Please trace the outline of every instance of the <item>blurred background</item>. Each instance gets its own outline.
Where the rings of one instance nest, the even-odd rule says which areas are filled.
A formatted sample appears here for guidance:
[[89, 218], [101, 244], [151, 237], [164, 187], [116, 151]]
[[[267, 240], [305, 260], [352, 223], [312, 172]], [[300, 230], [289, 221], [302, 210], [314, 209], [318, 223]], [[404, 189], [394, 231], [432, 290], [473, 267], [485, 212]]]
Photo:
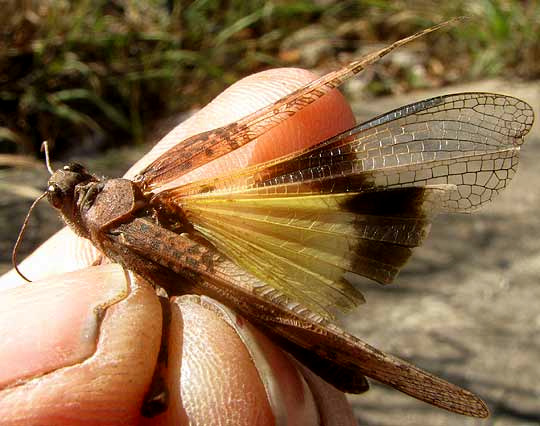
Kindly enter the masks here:
[[[29, 205], [43, 190], [48, 176], [38, 150], [42, 140], [49, 140], [54, 164], [74, 159], [107, 176], [120, 176], [153, 142], [240, 77], [272, 67], [289, 66], [308, 68], [320, 74], [412, 33], [455, 16], [469, 16], [465, 23], [436, 33], [394, 52], [342, 88], [360, 121], [420, 98], [451, 92], [483, 90], [500, 92], [524, 98], [538, 113], [540, 65], [540, 2], [493, 0], [439, 2], [423, 1], [277, 1], [55, 0], [0, 0], [4, 19], [0, 31], [0, 273], [9, 269], [12, 246]], [[411, 360], [486, 397], [494, 416], [482, 422], [442, 412], [378, 385], [366, 395], [351, 398], [360, 425], [540, 425], [540, 308], [540, 285], [540, 227], [537, 220], [540, 152], [536, 128], [523, 153], [523, 166], [509, 190], [488, 209], [472, 216], [444, 217], [434, 227], [433, 235], [402, 274], [395, 288], [366, 288], [368, 302], [348, 323], [350, 329], [371, 343]], [[53, 210], [44, 205], [36, 210], [20, 253], [21, 258], [61, 226]]]
[[472, 22], [436, 34], [403, 49], [380, 63], [353, 83], [350, 94], [358, 98], [397, 94], [421, 88], [439, 87], [458, 82], [496, 76], [534, 80], [540, 75], [540, 3], [533, 1], [457, 1], [449, 2], [407, 1], [231, 1], [101, 0], [83, 1], [21, 0], [1, 2], [4, 19], [0, 32], [0, 137], [2, 153], [36, 155], [42, 140], [48, 140], [57, 160], [81, 150], [92, 152], [119, 145], [145, 142], [155, 120], [173, 113], [185, 112], [204, 105], [227, 86], [243, 76], [271, 67], [298, 66], [324, 72], [385, 44], [452, 17], [466, 15]]

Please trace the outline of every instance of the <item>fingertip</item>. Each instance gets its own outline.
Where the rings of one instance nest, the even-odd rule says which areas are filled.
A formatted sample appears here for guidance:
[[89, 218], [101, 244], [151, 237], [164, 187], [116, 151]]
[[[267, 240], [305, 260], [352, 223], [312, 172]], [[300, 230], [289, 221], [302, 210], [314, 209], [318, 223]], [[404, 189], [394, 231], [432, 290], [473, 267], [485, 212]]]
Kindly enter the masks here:
[[[171, 405], [167, 413], [167, 424], [204, 424], [209, 418], [216, 424], [253, 425], [251, 424], [270, 425], [271, 414], [263, 387], [254, 368], [250, 366], [249, 355], [232, 329], [214, 313], [188, 298], [176, 298], [172, 306], [169, 345], [169, 373], [168, 377]], [[254, 424], [253, 419], [259, 419]]]
[[[304, 149], [333, 136], [352, 127], [355, 123], [354, 115], [347, 101], [340, 91], [336, 89], [297, 112], [296, 114], [258, 138], [248, 162], [250, 164], [256, 164]], [[283, 80], [288, 81], [289, 91], [292, 91], [316, 79], [315, 75], [309, 71], [296, 69], [278, 69], [265, 72], [261, 82], [259, 92], [269, 94], [278, 90], [271, 90], [273, 85], [283, 89]], [[254, 75], [256, 79], [262, 73]], [[269, 98], [268, 103], [275, 101]], [[276, 100], [283, 96], [282, 92]]]
[[[171, 402], [179, 401], [179, 405], [170, 409], [167, 424], [185, 424], [202, 422], [211, 417], [215, 423], [229, 423], [237, 425], [316, 424], [318, 417], [317, 409], [307, 385], [289, 357], [249, 324], [239, 319], [243, 331], [239, 332], [223, 315], [216, 313], [215, 306], [210, 308], [206, 302], [200, 303], [201, 298], [191, 296], [175, 299], [171, 327], [169, 369], [169, 380], [171, 392]], [[246, 333], [251, 336], [246, 343]]]

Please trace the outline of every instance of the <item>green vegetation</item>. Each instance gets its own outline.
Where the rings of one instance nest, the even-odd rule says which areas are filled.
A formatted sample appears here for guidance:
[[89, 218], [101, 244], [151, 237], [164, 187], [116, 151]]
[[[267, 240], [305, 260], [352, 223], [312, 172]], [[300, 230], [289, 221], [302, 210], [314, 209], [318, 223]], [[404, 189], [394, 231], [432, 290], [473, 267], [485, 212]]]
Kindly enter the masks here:
[[[149, 123], [161, 116], [203, 105], [226, 86], [244, 75], [273, 66], [314, 66], [328, 69], [335, 60], [352, 57], [378, 43], [388, 42], [454, 16], [467, 15], [472, 20], [459, 27], [434, 35], [422, 48], [422, 56], [428, 57], [420, 74], [407, 63], [388, 62], [368, 81], [367, 90], [374, 95], [447, 84], [458, 80], [499, 76], [537, 78], [540, 74], [540, 2], [485, 0], [446, 2], [429, 2], [361, 0], [335, 1], [219, 1], [205, 0], [186, 1], [144, 0], [31, 0], [3, 3], [3, 24], [0, 35], [0, 152], [26, 154], [36, 152], [42, 140], [47, 139], [60, 150], [74, 144], [111, 145], [144, 139]], [[288, 45], [292, 35], [309, 26], [316, 27], [331, 39], [331, 56], [316, 59], [315, 64], [304, 64], [298, 47]]]

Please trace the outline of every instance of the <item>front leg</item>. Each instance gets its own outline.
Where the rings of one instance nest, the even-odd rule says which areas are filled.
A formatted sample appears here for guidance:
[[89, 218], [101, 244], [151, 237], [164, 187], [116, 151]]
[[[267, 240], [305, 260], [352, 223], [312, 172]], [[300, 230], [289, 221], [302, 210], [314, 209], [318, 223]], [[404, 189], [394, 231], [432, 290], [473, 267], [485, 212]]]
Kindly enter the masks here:
[[103, 180], [96, 182], [91, 182], [84, 184], [80, 184], [76, 186], [74, 190], [74, 194], [76, 201], [76, 207], [80, 212], [88, 210], [93, 204], [98, 194], [103, 190], [104, 186]]

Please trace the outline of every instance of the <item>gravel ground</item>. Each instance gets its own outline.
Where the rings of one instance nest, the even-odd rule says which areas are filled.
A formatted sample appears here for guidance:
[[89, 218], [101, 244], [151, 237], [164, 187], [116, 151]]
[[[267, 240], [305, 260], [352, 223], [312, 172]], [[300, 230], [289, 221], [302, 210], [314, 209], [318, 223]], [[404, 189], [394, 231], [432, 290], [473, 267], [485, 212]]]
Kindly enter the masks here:
[[[437, 409], [375, 383], [367, 394], [350, 397], [360, 425], [382, 426], [461, 425], [527, 426], [540, 425], [540, 288], [540, 225], [537, 217], [540, 204], [540, 173], [536, 166], [540, 161], [540, 129], [536, 124], [523, 149], [520, 171], [506, 192], [483, 210], [471, 215], [444, 216], [438, 219], [426, 244], [420, 249], [392, 287], [368, 286], [365, 291], [369, 302], [346, 320], [348, 330], [379, 348], [404, 358], [455, 383], [473, 390], [486, 400], [493, 414], [485, 421], [466, 418]], [[0, 170], [0, 272], [8, 269], [11, 250], [18, 228], [36, 191], [35, 182], [45, 182], [48, 174], [42, 170]], [[540, 83], [509, 84], [501, 81], [485, 81], [471, 85], [378, 100], [353, 106], [360, 120], [425, 97], [460, 91], [490, 91], [517, 96], [529, 102], [536, 112], [540, 111]], [[61, 226], [54, 213], [44, 202], [34, 217], [21, 257]], [[96, 161], [83, 161], [90, 167], [108, 175], [120, 175], [141, 153], [123, 150]], [[108, 158], [121, 158], [122, 166], [112, 166]]]

